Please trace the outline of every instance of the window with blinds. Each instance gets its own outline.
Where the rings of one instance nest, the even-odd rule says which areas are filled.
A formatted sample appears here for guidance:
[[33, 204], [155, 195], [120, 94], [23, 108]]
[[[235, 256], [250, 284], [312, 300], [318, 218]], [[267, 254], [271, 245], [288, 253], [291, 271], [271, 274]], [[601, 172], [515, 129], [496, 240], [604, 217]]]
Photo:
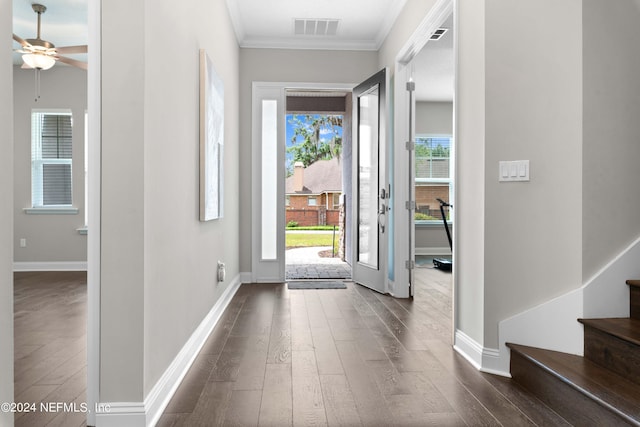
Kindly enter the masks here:
[[41, 207], [68, 206], [72, 205], [72, 115], [70, 110], [61, 110], [57, 111], [32, 111], [32, 204], [34, 208]]
[[[415, 193], [416, 207], [414, 219], [418, 223], [433, 221], [442, 222], [439, 199], [452, 203], [452, 158], [451, 154], [452, 138], [448, 136], [435, 137], [417, 135], [415, 141]], [[444, 211], [448, 220], [451, 220], [448, 206]]]

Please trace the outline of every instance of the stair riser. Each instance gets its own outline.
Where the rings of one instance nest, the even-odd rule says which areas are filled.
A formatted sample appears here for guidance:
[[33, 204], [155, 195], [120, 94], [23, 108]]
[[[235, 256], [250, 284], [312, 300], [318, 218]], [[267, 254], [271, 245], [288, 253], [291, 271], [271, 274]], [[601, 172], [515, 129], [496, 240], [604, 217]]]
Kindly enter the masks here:
[[534, 394], [543, 402], [573, 425], [586, 426], [628, 426], [629, 424], [591, 399], [584, 395], [522, 356], [512, 350], [511, 355], [511, 374], [514, 379]]
[[584, 357], [594, 362], [623, 376], [629, 380], [634, 382], [640, 385], [640, 347], [632, 343], [628, 342], [585, 325], [584, 346]]
[[640, 319], [640, 288], [634, 286], [630, 288], [630, 317], [636, 319]]

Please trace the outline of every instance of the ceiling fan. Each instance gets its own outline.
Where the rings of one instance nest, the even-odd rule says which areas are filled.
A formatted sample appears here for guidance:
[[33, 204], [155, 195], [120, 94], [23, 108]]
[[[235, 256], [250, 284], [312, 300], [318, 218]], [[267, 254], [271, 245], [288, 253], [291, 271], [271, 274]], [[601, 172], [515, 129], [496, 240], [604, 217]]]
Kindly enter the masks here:
[[78, 54], [87, 53], [88, 49], [86, 45], [55, 47], [54, 44], [41, 38], [41, 16], [46, 10], [46, 6], [35, 3], [31, 5], [37, 16], [37, 35], [35, 39], [23, 39], [15, 34], [13, 34], [13, 39], [21, 45], [21, 49], [15, 51], [23, 54], [22, 57], [24, 63], [22, 68], [41, 70], [46, 70], [52, 67], [58, 61], [86, 70], [87, 68], [87, 63], [60, 55], [67, 54]]

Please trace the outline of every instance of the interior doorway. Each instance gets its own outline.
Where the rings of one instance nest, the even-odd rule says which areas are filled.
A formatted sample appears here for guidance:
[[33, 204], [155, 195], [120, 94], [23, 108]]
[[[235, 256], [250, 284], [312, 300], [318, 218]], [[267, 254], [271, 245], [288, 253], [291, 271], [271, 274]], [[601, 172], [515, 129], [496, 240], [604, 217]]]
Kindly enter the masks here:
[[452, 248], [447, 233], [454, 230], [454, 196], [455, 146], [453, 137], [454, 59], [454, 25], [453, 14], [450, 14], [432, 35], [429, 40], [411, 61], [410, 68], [415, 87], [414, 160], [413, 158], [414, 180], [413, 186], [415, 205], [414, 217], [415, 229], [415, 259], [417, 268], [439, 268], [445, 271], [451, 271]]
[[[414, 143], [416, 136], [416, 93], [422, 81], [423, 86], [428, 79], [420, 78], [420, 72], [438, 69], [438, 64], [430, 63], [423, 67], [418, 68], [416, 59], [427, 45], [433, 46], [437, 44], [433, 39], [450, 18], [451, 27], [447, 32], [455, 38], [454, 0], [438, 0], [428, 15], [424, 17], [417, 30], [405, 44], [396, 57], [394, 79], [394, 147], [393, 152], [395, 169], [393, 173], [395, 185], [395, 214], [392, 220], [396, 226], [394, 232], [394, 261], [390, 271], [390, 278], [393, 282], [394, 294], [401, 298], [414, 297], [415, 274], [418, 269], [416, 263], [416, 238], [415, 213], [417, 207], [415, 186], [416, 180]], [[441, 234], [445, 243], [447, 238], [441, 222], [438, 226], [432, 225], [428, 229]], [[450, 74], [451, 82], [455, 82], [455, 60]], [[454, 161], [449, 175], [455, 178]], [[450, 51], [454, 59], [455, 45]], [[455, 253], [455, 240], [452, 246]], [[409, 141], [406, 145], [400, 141]], [[453, 83], [450, 90], [454, 89]], [[443, 245], [448, 247], [448, 242]]]
[[346, 90], [288, 89], [285, 93], [285, 176], [285, 277], [287, 281], [351, 279], [350, 254], [351, 244], [350, 240], [351, 230], [347, 208], [351, 200], [351, 92]]

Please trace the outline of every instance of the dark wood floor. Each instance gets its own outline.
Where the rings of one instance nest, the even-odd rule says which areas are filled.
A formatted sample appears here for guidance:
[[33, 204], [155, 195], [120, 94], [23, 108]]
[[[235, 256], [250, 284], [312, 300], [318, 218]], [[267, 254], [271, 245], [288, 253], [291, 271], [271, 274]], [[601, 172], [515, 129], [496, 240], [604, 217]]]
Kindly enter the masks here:
[[347, 290], [288, 290], [285, 285], [243, 285], [205, 345], [159, 422], [160, 427], [233, 425], [244, 426], [266, 425], [279, 426], [333, 425], [350, 426], [555, 426], [567, 423], [510, 380], [480, 373], [452, 350], [451, 307], [451, 275], [438, 270], [426, 268], [418, 270], [415, 300], [397, 300], [350, 283]]
[[[568, 425], [563, 420], [510, 380], [480, 373], [451, 349], [451, 275], [438, 270], [421, 268], [417, 270], [416, 296], [413, 301], [392, 299], [350, 283], [347, 290], [288, 290], [285, 285], [242, 285], [211, 335], [159, 421], [158, 426], [272, 425], [413, 426], [511, 426], [532, 425], [547, 426]], [[17, 273], [15, 277], [15, 344], [16, 402], [84, 402], [86, 377], [86, 276], [82, 273]], [[84, 415], [76, 413], [49, 414], [38, 412], [16, 416], [16, 426], [80, 426], [86, 423]]]
[[39, 410], [40, 402], [75, 402], [78, 406], [86, 401], [86, 272], [40, 272], [36, 273], [14, 273], [14, 339], [15, 403], [33, 403], [39, 406], [37, 411], [28, 413], [24, 412], [16, 413], [15, 427], [61, 426], [72, 427], [86, 425], [86, 415], [81, 412], [62, 411], [58, 413], [52, 412], [43, 412]]

